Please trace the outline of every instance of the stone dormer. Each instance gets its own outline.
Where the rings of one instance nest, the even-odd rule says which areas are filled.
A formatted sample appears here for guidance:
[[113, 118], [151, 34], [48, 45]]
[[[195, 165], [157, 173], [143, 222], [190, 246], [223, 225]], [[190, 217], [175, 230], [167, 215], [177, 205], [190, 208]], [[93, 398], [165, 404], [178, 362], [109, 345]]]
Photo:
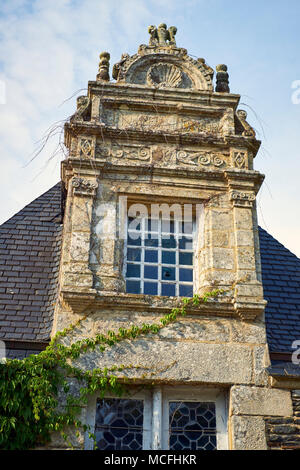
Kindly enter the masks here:
[[[141, 45], [136, 55], [123, 54], [120, 61], [113, 66], [113, 82], [109, 77], [109, 53], [101, 52], [97, 80], [89, 82], [87, 96], [77, 98], [77, 110], [65, 127], [65, 142], [69, 150], [69, 158], [62, 163], [62, 176], [68, 195], [71, 210], [66, 228], [66, 250], [64, 254], [63, 296], [71, 306], [75, 301], [71, 292], [74, 286], [85, 292], [88, 299], [96, 299], [104, 291], [114, 296], [114, 292], [125, 293], [123, 239], [99, 239], [99, 216], [100, 206], [109, 202], [114, 208], [107, 217], [114, 228], [118, 226], [121, 210], [120, 205], [124, 197], [133, 202], [189, 203], [200, 208], [203, 217], [198, 220], [194, 270], [194, 292], [200, 293], [215, 286], [226, 288], [235, 283], [234, 312], [244, 319], [254, 318], [263, 312], [264, 306], [259, 265], [255, 203], [256, 196], [264, 177], [253, 169], [253, 162], [260, 145], [251, 126], [246, 122], [247, 112], [238, 109], [240, 95], [229, 93], [229, 79], [226, 65], [217, 65], [215, 92], [213, 81], [214, 71], [201, 58], [196, 60], [190, 57], [185, 49], [177, 47], [175, 41], [176, 28], [149, 27], [150, 38], [149, 45]], [[86, 212], [86, 222], [79, 223]], [[76, 310], [85, 309], [85, 303]]]
[[[217, 289], [224, 292], [218, 297], [188, 308], [188, 316], [163, 330], [155, 337], [147, 335], [132, 342], [123, 342], [106, 351], [89, 351], [76, 362], [85, 371], [122, 364], [136, 400], [129, 396], [127, 404], [114, 398], [99, 400], [97, 393], [91, 398], [85, 411], [87, 423], [96, 430], [99, 448], [109, 445], [102, 434], [105, 410], [112, 414], [115, 405], [121, 415], [133, 405], [135, 414], [143, 417], [143, 428], [133, 445], [140, 449], [191, 449], [188, 434], [182, 440], [170, 431], [171, 402], [189, 414], [190, 423], [195, 423], [193, 405], [212, 428], [197, 449], [266, 449], [265, 418], [293, 416], [291, 393], [283, 388], [273, 388], [267, 370], [269, 360], [264, 313], [266, 304], [262, 284], [256, 208], [256, 196], [264, 178], [253, 166], [260, 145], [243, 109], [239, 109], [240, 96], [230, 92], [228, 68], [225, 64], [217, 65], [214, 81], [214, 71], [202, 58], [192, 59], [185, 50], [176, 46], [176, 27], [149, 26], [150, 44], [140, 46], [135, 55], [122, 54], [121, 60], [113, 66], [110, 80], [110, 56], [108, 52], [101, 53], [97, 80], [89, 82], [87, 95], [77, 98], [77, 110], [65, 126], [65, 143], [69, 152], [62, 164], [62, 182], [66, 196], [60, 269], [59, 298], [55, 311], [52, 335], [81, 318], [81, 322], [66, 341], [72, 341], [135, 325], [157, 322], [161, 316], [181, 304], [183, 298]], [[91, 448], [92, 444], [86, 434], [84, 448]], [[119, 440], [115, 448], [126, 445]], [[163, 225], [167, 218], [168, 229]]]

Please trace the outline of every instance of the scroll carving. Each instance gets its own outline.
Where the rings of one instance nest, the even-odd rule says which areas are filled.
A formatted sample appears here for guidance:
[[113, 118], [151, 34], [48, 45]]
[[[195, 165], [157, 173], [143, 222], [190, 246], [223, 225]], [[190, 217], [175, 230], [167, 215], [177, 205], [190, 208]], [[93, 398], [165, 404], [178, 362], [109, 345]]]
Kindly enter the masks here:
[[176, 159], [177, 163], [183, 163], [189, 165], [201, 166], [201, 165], [205, 166], [209, 166], [209, 165], [217, 167], [223, 166], [227, 162], [223, 159], [219, 157], [221, 156], [207, 152], [194, 152], [178, 151]]
[[76, 195], [83, 196], [94, 196], [96, 192], [99, 183], [82, 178], [74, 177], [72, 180], [72, 186], [74, 190], [74, 194]]
[[101, 146], [97, 147], [97, 157], [115, 158], [120, 159], [136, 160], [145, 161], [149, 161], [151, 157], [151, 149], [148, 147], [123, 146], [122, 146], [113, 146], [112, 147], [106, 146]]
[[230, 192], [230, 198], [232, 202], [235, 207], [248, 207], [252, 208], [256, 199], [256, 197], [254, 193], [250, 192], [245, 192], [234, 190]]

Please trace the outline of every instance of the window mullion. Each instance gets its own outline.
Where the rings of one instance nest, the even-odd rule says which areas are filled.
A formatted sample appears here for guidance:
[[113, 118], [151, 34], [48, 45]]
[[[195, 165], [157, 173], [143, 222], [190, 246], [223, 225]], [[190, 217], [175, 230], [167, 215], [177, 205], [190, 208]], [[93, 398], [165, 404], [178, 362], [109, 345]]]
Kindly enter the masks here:
[[156, 387], [153, 392], [153, 403], [152, 426], [152, 450], [160, 450], [162, 447], [162, 391], [160, 387]]

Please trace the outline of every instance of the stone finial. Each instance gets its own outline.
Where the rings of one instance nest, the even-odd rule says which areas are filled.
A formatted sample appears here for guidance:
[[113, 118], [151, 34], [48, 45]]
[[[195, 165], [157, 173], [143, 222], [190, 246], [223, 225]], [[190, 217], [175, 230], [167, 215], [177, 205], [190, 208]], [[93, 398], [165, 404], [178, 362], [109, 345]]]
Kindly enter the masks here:
[[216, 87], [215, 91], [218, 92], [228, 93], [230, 92], [229, 85], [229, 76], [227, 72], [227, 66], [224, 64], [220, 64], [216, 66], [217, 75], [216, 73]]
[[176, 43], [175, 36], [177, 32], [177, 28], [174, 26], [170, 26], [168, 30], [169, 34], [169, 45], [176, 46]]
[[174, 26], [169, 27], [169, 29], [167, 29], [167, 25], [165, 23], [161, 23], [156, 29], [156, 26], [152, 25], [148, 27], [148, 33], [150, 34], [149, 45], [152, 46], [176, 46], [175, 36], [177, 32], [177, 28]]
[[99, 69], [97, 76], [97, 80], [101, 80], [108, 81], [110, 80], [109, 71], [109, 66], [110, 54], [107, 52], [101, 52], [100, 56]]

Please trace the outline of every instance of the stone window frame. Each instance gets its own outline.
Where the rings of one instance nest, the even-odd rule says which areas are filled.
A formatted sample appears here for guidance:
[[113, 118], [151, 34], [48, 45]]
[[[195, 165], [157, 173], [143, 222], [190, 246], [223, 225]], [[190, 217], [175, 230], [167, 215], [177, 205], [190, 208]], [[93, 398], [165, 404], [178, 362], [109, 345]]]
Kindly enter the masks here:
[[[198, 271], [196, 264], [197, 260], [197, 254], [200, 246], [202, 245], [204, 237], [204, 209], [203, 200], [196, 200], [191, 203], [193, 207], [193, 229], [192, 233], [193, 241], [193, 262], [192, 266], [193, 272], [193, 280], [192, 284], [193, 288], [193, 294], [195, 294], [201, 286], [199, 286]], [[137, 198], [136, 199], [128, 198], [128, 202], [126, 196], [122, 195], [119, 200], [119, 232], [123, 238], [124, 242], [123, 251], [123, 263], [122, 274], [125, 284], [125, 294], [126, 292], [126, 283], [127, 253], [128, 216], [128, 207], [133, 204], [137, 204], [144, 203], [144, 200]], [[170, 202], [169, 198], [163, 198], [159, 199], [155, 198], [148, 200], [145, 205], [149, 206], [152, 204], [162, 204], [166, 203], [171, 205], [174, 204], [179, 204], [183, 206], [187, 201], [174, 201]], [[175, 298], [178, 294], [177, 285], [176, 287], [176, 291]], [[135, 295], [146, 295], [142, 292]], [[180, 280], [176, 278], [176, 286]], [[162, 296], [162, 294], [157, 294], [157, 296]], [[194, 214], [199, 214], [199, 217]], [[129, 205], [127, 205], [129, 201]], [[182, 265], [183, 269], [184, 265]]]
[[[228, 439], [228, 403], [226, 391], [221, 389], [211, 388], [204, 388], [200, 386], [165, 386], [155, 386], [152, 391], [146, 390], [132, 390], [131, 394], [122, 396], [121, 398], [142, 400], [144, 401], [143, 445], [143, 450], [169, 450], [169, 401], [197, 402], [210, 402], [215, 404], [216, 414], [216, 430], [217, 450], [228, 450], [229, 446]], [[86, 423], [90, 428], [85, 434], [84, 450], [93, 450], [94, 442], [89, 436], [89, 432], [93, 432], [95, 428], [96, 410], [96, 404], [99, 397], [97, 393], [89, 398], [87, 408]], [[103, 398], [120, 398], [114, 395], [110, 394]]]

